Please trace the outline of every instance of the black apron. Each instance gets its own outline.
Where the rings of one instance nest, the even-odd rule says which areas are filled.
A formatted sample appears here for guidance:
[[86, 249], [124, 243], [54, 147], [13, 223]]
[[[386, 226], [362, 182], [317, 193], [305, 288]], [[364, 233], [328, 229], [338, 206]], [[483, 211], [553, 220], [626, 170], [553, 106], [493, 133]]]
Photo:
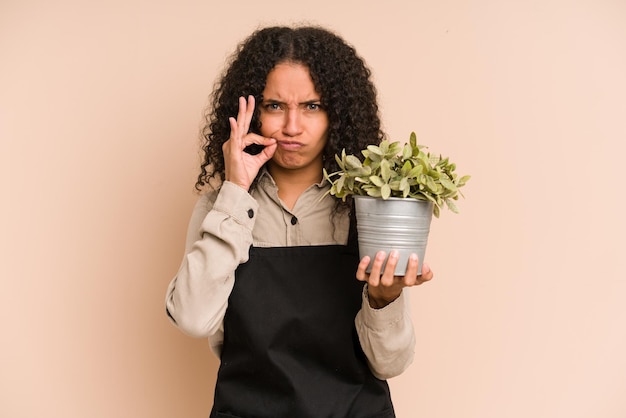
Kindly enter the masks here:
[[224, 320], [224, 341], [211, 418], [395, 418], [387, 382], [375, 378], [368, 367], [356, 333], [354, 318], [360, 308], [363, 283], [356, 280], [355, 273], [359, 259], [356, 245], [331, 245], [321, 246], [265, 248], [251, 248], [249, 261], [239, 266]]

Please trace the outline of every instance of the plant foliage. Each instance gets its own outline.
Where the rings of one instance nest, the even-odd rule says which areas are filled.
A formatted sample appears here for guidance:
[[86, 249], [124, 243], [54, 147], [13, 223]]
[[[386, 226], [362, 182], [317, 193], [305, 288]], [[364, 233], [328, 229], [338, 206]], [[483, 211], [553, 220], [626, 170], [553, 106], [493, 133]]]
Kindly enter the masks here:
[[433, 215], [439, 217], [441, 208], [445, 207], [458, 214], [458, 209], [454, 201], [463, 196], [459, 189], [466, 184], [470, 176], [459, 177], [455, 172], [456, 166], [446, 158], [426, 152], [427, 147], [417, 144], [416, 133], [412, 132], [408, 143], [402, 145], [398, 142], [382, 141], [378, 146], [372, 145], [361, 151], [364, 159], [360, 159], [353, 155], [349, 155], [343, 150], [340, 156], [334, 156], [341, 170], [330, 174], [324, 169], [324, 177], [330, 182], [331, 187], [328, 193], [345, 201], [348, 195], [365, 195], [387, 199], [391, 197], [420, 199], [433, 202]]

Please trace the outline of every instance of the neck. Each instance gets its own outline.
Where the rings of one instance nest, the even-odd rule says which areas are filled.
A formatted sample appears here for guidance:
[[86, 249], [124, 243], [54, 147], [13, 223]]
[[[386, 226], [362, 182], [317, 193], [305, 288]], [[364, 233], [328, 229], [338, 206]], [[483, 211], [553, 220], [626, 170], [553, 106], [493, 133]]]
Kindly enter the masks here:
[[280, 167], [275, 164], [268, 164], [268, 170], [275, 182], [278, 188], [278, 195], [283, 202], [289, 209], [293, 209], [294, 205], [301, 194], [312, 185], [317, 184], [322, 180], [322, 170], [321, 163], [318, 168], [317, 165], [299, 169], [287, 169]]

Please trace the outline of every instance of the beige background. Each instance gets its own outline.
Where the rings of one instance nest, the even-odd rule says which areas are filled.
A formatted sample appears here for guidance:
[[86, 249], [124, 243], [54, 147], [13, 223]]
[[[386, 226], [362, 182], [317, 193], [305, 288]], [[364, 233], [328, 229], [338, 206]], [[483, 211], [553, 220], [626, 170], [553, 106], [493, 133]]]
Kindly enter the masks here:
[[405, 374], [390, 381], [399, 417], [523, 418], [623, 418], [626, 414], [626, 286], [623, 155], [626, 136], [626, 3], [621, 0], [416, 0], [295, 2], [278, 0], [226, 2], [179, 0], [38, 1], [6, 0], [0, 1], [0, 184], [3, 197], [0, 220], [1, 288], [0, 417], [208, 417], [217, 364], [205, 341], [187, 338], [166, 321], [163, 302], [165, 290], [181, 259], [186, 225], [196, 197], [192, 189], [198, 161], [198, 130], [207, 95], [226, 57], [243, 37], [260, 25], [308, 20], [334, 28], [356, 46], [371, 66], [380, 94], [385, 127], [393, 138], [404, 140], [413, 129], [423, 143], [455, 160], [462, 174], [472, 174], [459, 215], [445, 213], [433, 225], [427, 257], [436, 273], [435, 281], [412, 291], [413, 313], [419, 338], [417, 359]]

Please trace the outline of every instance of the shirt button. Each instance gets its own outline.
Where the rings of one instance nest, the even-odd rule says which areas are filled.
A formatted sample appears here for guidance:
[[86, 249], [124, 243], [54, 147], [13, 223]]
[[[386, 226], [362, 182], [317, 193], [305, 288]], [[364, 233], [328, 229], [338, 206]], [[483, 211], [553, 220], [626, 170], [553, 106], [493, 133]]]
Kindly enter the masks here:
[[250, 208], [247, 212], [249, 218], [253, 218], [254, 216], [254, 211], [251, 209]]
[[294, 215], [291, 219], [291, 223], [292, 225], [296, 225], [297, 221], [298, 221], [296, 217]]

